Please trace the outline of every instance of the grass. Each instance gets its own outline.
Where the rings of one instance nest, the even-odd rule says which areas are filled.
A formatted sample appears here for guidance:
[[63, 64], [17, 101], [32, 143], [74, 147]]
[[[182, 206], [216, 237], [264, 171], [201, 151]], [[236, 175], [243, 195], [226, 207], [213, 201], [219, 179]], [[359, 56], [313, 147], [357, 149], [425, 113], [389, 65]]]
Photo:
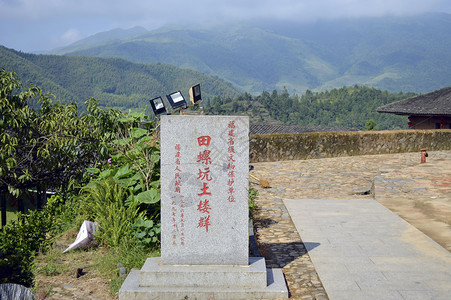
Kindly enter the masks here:
[[140, 247], [132, 247], [128, 249], [109, 250], [103, 253], [103, 255], [99, 255], [95, 257], [95, 264], [97, 269], [102, 277], [110, 281], [110, 288], [111, 294], [116, 295], [118, 292], [125, 278], [121, 277], [119, 273], [119, 264], [123, 265], [127, 270], [128, 273], [131, 269], [141, 269], [145, 261], [149, 257], [160, 256], [160, 250], [153, 250], [147, 251]]
[[251, 211], [255, 209], [256, 207], [255, 199], [256, 199], [258, 195], [258, 191], [254, 188], [253, 187], [249, 187], [249, 210]]
[[[6, 224], [7, 224], [13, 221], [17, 221], [17, 212], [7, 211], [6, 214]], [[2, 218], [0, 214], [0, 224], [2, 224]]]
[[69, 272], [69, 266], [65, 262], [67, 258], [63, 258], [62, 252], [52, 247], [46, 254], [40, 253], [36, 260], [37, 266], [37, 274], [48, 276], [54, 276], [67, 273]]
[[120, 276], [119, 271], [118, 263], [120, 263], [129, 271], [134, 268], [140, 269], [148, 257], [159, 256], [160, 254], [159, 250], [148, 250], [138, 246], [134, 246], [110, 248], [102, 247], [86, 249], [76, 249], [63, 254], [62, 252], [75, 238], [78, 230], [72, 229], [60, 235], [56, 240], [53, 246], [44, 253], [40, 253], [35, 261], [36, 265], [36, 285], [35, 289], [37, 295], [42, 295], [41, 299], [45, 299], [45, 295], [53, 295], [52, 290], [74, 279], [76, 269], [81, 267], [86, 274], [79, 278], [80, 285], [83, 285], [83, 280], [97, 280], [100, 282], [108, 282], [110, 296], [114, 298], [117, 294], [125, 278]]
[[[36, 274], [47, 276], [54, 276], [62, 274], [69, 274], [74, 263], [75, 262], [80, 261], [80, 258], [83, 258], [83, 254], [79, 254], [81, 250], [72, 251], [65, 254], [61, 253], [65, 249], [65, 245], [70, 243], [71, 240], [75, 239], [77, 233], [76, 229], [71, 229], [61, 234], [55, 239], [56, 241], [51, 248], [44, 253], [40, 252], [35, 261], [36, 265]], [[86, 262], [82, 260], [83, 263]]]

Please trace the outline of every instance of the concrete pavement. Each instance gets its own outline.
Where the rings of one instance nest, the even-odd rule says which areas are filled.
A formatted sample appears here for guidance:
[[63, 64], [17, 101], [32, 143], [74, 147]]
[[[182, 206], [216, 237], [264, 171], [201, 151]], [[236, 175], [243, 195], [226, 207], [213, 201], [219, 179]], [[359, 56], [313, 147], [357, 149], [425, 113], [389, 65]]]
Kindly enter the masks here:
[[284, 200], [285, 205], [306, 247], [317, 272], [330, 299], [438, 299], [451, 299], [451, 254], [446, 250], [414, 227], [374, 200], [359, 200]]

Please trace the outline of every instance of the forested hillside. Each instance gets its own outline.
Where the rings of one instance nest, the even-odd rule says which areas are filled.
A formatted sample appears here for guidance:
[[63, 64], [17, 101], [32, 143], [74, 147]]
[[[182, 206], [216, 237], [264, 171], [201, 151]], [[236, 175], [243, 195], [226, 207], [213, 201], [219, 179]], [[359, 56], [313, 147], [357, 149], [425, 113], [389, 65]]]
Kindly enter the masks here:
[[234, 97], [240, 93], [229, 84], [217, 77], [211, 77], [199, 72], [159, 63], [153, 64], [139, 64], [116, 58], [107, 59], [90, 57], [76, 57], [49, 55], [38, 55], [22, 53], [0, 46], [0, 69], [16, 72], [25, 87], [32, 83], [42, 87], [45, 92], [50, 92], [63, 102], [74, 102], [80, 105], [88, 98], [93, 97], [100, 101], [100, 105], [108, 105], [124, 110], [142, 108], [149, 105], [148, 100], [158, 96], [164, 96], [179, 89], [188, 98], [188, 89], [193, 85], [200, 83], [202, 87], [202, 92], [205, 99], [219, 95], [223, 97]]
[[256, 97], [246, 93], [233, 99], [229, 98], [224, 99], [216, 98], [210, 103], [206, 104], [204, 109], [206, 114], [248, 114], [254, 122], [270, 122], [274, 120], [286, 124], [332, 126], [347, 127], [362, 130], [372, 128], [366, 128], [367, 122], [373, 120], [376, 127], [371, 129], [385, 130], [390, 129], [407, 129], [407, 117], [388, 114], [381, 114], [376, 112], [376, 108], [382, 105], [414, 96], [414, 93], [393, 93], [363, 86], [356, 86], [341, 88], [319, 93], [314, 93], [309, 90], [301, 96], [288, 94], [287, 90], [278, 93], [275, 89], [272, 93], [264, 92]]
[[451, 15], [447, 14], [432, 13], [406, 17], [401, 16], [370, 18], [341, 19], [325, 21], [288, 23], [272, 20], [243, 24], [226, 24], [214, 26], [170, 27], [144, 32], [142, 28], [135, 28], [128, 31], [118, 30], [99, 34], [55, 52], [59, 54], [104, 57], [120, 57], [135, 62], [161, 62], [192, 69], [223, 78], [244, 90], [253, 94], [258, 94], [265, 90], [282, 90], [285, 86], [290, 93], [303, 93], [308, 89], [315, 91], [322, 91], [356, 84], [370, 86], [394, 92], [409, 91], [423, 93], [451, 85], [451, 50]]
[[291, 94], [286, 90], [269, 92], [265, 91], [256, 96], [246, 93], [239, 93], [228, 84], [216, 77], [211, 77], [201, 73], [164, 64], [136, 64], [117, 58], [105, 59], [89, 57], [71, 57], [51, 55], [37, 55], [22, 53], [0, 46], [0, 68], [15, 71], [26, 87], [31, 83], [43, 87], [44, 91], [54, 93], [61, 102], [76, 102], [80, 107], [87, 98], [94, 97], [103, 105], [110, 105], [124, 110], [142, 108], [148, 105], [148, 100], [154, 97], [167, 94], [180, 89], [188, 97], [188, 90], [191, 85], [201, 82], [204, 98], [203, 108], [205, 114], [242, 114], [249, 115], [252, 123], [278, 123], [308, 125], [337, 126], [359, 129], [364, 129], [367, 121], [374, 120], [378, 129], [396, 129], [407, 128], [407, 122], [404, 117], [376, 113], [376, 108], [391, 102], [403, 99], [415, 95], [411, 93], [392, 93], [364, 86], [343, 87], [319, 93], [308, 90], [300, 96], [296, 94]]

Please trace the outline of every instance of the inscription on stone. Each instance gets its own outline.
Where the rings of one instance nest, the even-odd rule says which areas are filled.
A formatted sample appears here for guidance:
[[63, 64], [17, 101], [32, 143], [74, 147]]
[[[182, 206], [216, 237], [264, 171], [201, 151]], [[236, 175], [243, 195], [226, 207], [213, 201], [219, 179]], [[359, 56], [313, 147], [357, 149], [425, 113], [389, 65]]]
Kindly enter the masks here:
[[232, 116], [168, 116], [161, 116], [161, 218], [162, 222], [161, 253], [162, 264], [169, 265], [248, 265], [248, 183], [249, 145], [248, 132], [249, 124], [248, 117]]

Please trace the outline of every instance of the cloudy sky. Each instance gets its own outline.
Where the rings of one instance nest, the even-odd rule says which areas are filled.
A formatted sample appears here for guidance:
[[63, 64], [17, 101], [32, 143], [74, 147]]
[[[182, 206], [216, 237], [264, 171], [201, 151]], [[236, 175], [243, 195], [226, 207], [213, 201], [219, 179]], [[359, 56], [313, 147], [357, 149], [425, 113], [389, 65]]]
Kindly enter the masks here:
[[130, 28], [136, 26], [142, 26], [149, 30], [171, 24], [185, 24], [262, 19], [269, 18], [275, 19], [307, 22], [319, 19], [326, 19], [368, 16], [397, 15], [411, 15], [427, 12], [442, 12], [451, 13], [451, 1], [447, 0], [189, 0], [165, 0], [159, 1], [149, 0], [0, 0], [0, 45], [26, 52], [47, 50], [66, 45], [96, 33], [117, 28]]

